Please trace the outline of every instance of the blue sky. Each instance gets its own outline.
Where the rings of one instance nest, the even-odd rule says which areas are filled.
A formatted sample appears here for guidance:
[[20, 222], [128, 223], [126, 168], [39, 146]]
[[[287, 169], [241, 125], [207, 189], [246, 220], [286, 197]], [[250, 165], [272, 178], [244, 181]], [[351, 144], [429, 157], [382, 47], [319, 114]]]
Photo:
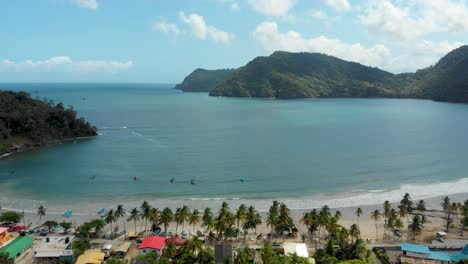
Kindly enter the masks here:
[[319, 52], [396, 72], [412, 71], [433, 64], [442, 56], [451, 50], [468, 42], [468, 0], [313, 0], [91, 0], [16, 0], [2, 2], [0, 10], [0, 82], [147, 82], [176, 83], [197, 67], [211, 69], [240, 67], [257, 56], [267, 55], [276, 50]]

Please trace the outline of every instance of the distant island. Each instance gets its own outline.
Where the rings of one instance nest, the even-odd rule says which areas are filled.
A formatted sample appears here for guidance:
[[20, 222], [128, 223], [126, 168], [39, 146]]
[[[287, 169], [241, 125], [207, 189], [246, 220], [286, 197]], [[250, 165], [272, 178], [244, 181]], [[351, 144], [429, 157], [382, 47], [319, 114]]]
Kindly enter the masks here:
[[[216, 71], [211, 71], [203, 80], [196, 83], [196, 90], [208, 92], [212, 96], [239, 97], [278, 98], [284, 99], [303, 98], [375, 98], [401, 98], [430, 99], [438, 101], [468, 103], [468, 46], [462, 46], [443, 57], [437, 64], [413, 73], [394, 74], [374, 67], [369, 67], [358, 63], [346, 61], [335, 57], [317, 53], [295, 53], [278, 51], [266, 57], [257, 57], [246, 65], [223, 76]], [[188, 91], [192, 90], [190, 82], [183, 81], [184, 90]], [[196, 71], [190, 75], [197, 75]]]
[[61, 141], [82, 138], [97, 136], [97, 129], [91, 125], [82, 118], [78, 118], [76, 113], [73, 109], [64, 107], [62, 103], [55, 104], [51, 101], [47, 102], [31, 98], [29, 94], [25, 92], [0, 91], [0, 157], [32, 147], [37, 147], [52, 143], [56, 143]]
[[219, 83], [230, 74], [236, 70], [234, 69], [229, 69], [209, 70], [198, 68], [186, 77], [181, 84], [176, 85], [175, 89], [181, 90], [185, 92], [208, 92], [215, 88], [218, 83]]

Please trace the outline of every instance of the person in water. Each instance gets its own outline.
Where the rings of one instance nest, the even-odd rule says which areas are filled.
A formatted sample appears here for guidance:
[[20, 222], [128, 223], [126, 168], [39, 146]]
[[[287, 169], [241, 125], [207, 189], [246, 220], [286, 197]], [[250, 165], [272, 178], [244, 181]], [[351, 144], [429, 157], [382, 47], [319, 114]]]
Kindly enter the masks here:
[[175, 177], [171, 178], [170, 182], [173, 183], [174, 182], [174, 178]]

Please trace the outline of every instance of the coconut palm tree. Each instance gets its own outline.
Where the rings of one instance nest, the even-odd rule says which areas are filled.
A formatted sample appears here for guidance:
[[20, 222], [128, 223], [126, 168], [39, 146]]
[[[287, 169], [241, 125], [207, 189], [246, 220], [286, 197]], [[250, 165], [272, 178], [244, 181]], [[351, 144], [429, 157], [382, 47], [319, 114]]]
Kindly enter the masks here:
[[374, 210], [371, 214], [371, 219], [375, 222], [376, 234], [376, 242], [378, 239], [378, 223], [380, 220], [382, 216], [382, 215], [379, 210], [375, 209], [377, 210]]
[[409, 217], [409, 212], [407, 206], [403, 205], [405, 204], [400, 204], [398, 207], [399, 211], [398, 212], [398, 216], [401, 218], [406, 217], [407, 221], [407, 227], [408, 225], [407, 234], [407, 240], [409, 240], [409, 232], [410, 234], [409, 227], [410, 222]]
[[331, 216], [330, 212], [330, 208], [326, 205], [324, 205], [320, 211], [319, 214], [319, 222], [318, 235], [320, 239], [320, 235], [322, 228], [326, 228], [327, 225]]
[[204, 225], [208, 230], [208, 232], [210, 232], [214, 225], [214, 217], [210, 207], [209, 209], [208, 207], [206, 208], [205, 208], [202, 219], [203, 223], [203, 227]]
[[280, 230], [281, 235], [283, 235], [284, 231], [288, 230], [288, 231], [292, 229], [294, 226], [293, 221], [290, 215], [290, 210], [287, 206], [287, 205], [283, 203], [281, 204], [280, 204], [278, 220], [278, 224], [277, 228], [281, 229]]
[[116, 219], [115, 218], [114, 210], [112, 209], [108, 211], [105, 217], [105, 222], [108, 224], [110, 224], [111, 233], [113, 233], [114, 232], [112, 227], [113, 221], [114, 223]]
[[234, 264], [249, 264], [252, 256], [252, 252], [250, 248], [248, 247], [246, 247], [244, 248], [238, 252], [234, 259]]
[[186, 254], [195, 254], [203, 249], [203, 241], [202, 241], [196, 236], [195, 236], [184, 244], [182, 248], [182, 252], [183, 252]]
[[134, 232], [137, 232], [137, 226], [136, 222], [140, 219], [140, 214], [137, 208], [133, 208], [130, 212], [130, 215], [128, 219], [126, 220], [129, 221], [134, 221]]
[[[310, 211], [312, 212], [306, 213], [305, 213], [302, 219], [302, 223], [306, 225], [308, 229], [308, 231], [310, 235], [311, 241], [313, 241], [315, 234], [315, 233], [318, 229], [319, 223], [319, 217], [318, 213], [316, 209], [314, 209]], [[317, 246], [317, 243], [314, 244]]]
[[417, 210], [421, 212], [427, 211], [426, 210], [426, 208], [424, 200], [420, 200], [417, 205], [416, 210]]
[[269, 226], [271, 229], [271, 236], [272, 238], [275, 232], [278, 220], [279, 212], [279, 205], [280, 205], [278, 201], [273, 201], [273, 202], [272, 206], [270, 206], [266, 221], [268, 227]]
[[183, 230], [185, 230], [185, 222], [188, 221], [191, 213], [189, 208], [188, 207], [184, 205], [181, 209], [182, 221]]
[[154, 231], [153, 227], [157, 225], [160, 220], [160, 210], [159, 212], [158, 208], [152, 207], [150, 210], [148, 218], [149, 222], [150, 221], [153, 232]]
[[37, 211], [39, 218], [39, 226], [40, 226], [42, 218], [43, 217], [46, 215], [46, 208], [42, 205], [41, 204], [38, 208], [38, 213]]
[[[143, 201], [142, 205], [140, 206], [141, 212], [142, 220], [144, 220], [144, 234], [146, 237], [147, 229], [147, 222], [150, 215], [151, 207], [151, 206], [147, 201]], [[141, 233], [141, 229], [140, 227], [140, 231]]]
[[[245, 221], [243, 227], [243, 229], [247, 231], [247, 232], [245, 232], [244, 233], [244, 241], [246, 233], [250, 230], [252, 229], [256, 230], [257, 226], [261, 224], [261, 217], [259, 213], [257, 211], [254, 206], [250, 206], [247, 210], [246, 220]], [[253, 232], [256, 233], [256, 232], [257, 231]]]
[[276, 253], [269, 241], [266, 241], [264, 244], [263, 248], [262, 248], [260, 253], [261, 259], [263, 263], [273, 263]]
[[342, 214], [340, 210], [336, 210], [334, 217], [335, 217], [338, 222], [342, 217]]
[[169, 243], [166, 248], [164, 253], [165, 257], [170, 258], [168, 259], [172, 259], [176, 256], [177, 252], [177, 249], [175, 244], [173, 243]]
[[218, 233], [219, 237], [222, 238], [224, 233], [234, 224], [235, 220], [235, 218], [231, 211], [227, 202], [223, 202], [215, 221], [215, 228]]
[[387, 233], [388, 229], [388, 219], [389, 219], [391, 214], [391, 210], [392, 210], [390, 202], [387, 200], [386, 200], [383, 205], [383, 211], [384, 223], [385, 233]]
[[363, 211], [359, 206], [356, 210], [355, 215], [356, 213], [357, 219], [357, 224], [359, 227], [359, 223], [360, 217], [363, 213]]
[[175, 212], [174, 215], [174, 219], [176, 223], [176, 237], [178, 234], [178, 228], [180, 224], [184, 221], [184, 217], [186, 217], [183, 215], [182, 208], [180, 207], [178, 207]]
[[352, 224], [350, 228], [349, 235], [350, 233], [350, 235], [354, 240], [355, 242], [360, 236], [360, 232], [359, 228], [356, 224]]
[[245, 222], [247, 215], [247, 207], [243, 204], [241, 204], [237, 210], [235, 214], [235, 217], [237, 225], [238, 232], [237, 233], [237, 241], [239, 241], [240, 225], [241, 222]]
[[416, 235], [418, 235], [422, 232], [423, 228], [423, 225], [421, 219], [419, 215], [414, 215], [412, 222], [408, 225], [408, 230], [410, 230], [412, 235], [412, 239], [415, 240]]
[[[119, 204], [116, 209], [114, 215], [116, 219], [116, 222], [118, 222], [118, 220], [125, 217], [126, 213], [125, 209], [124, 209], [123, 205]], [[127, 233], [126, 228], [126, 223], [125, 218], [123, 222], [124, 226], [125, 236], [125, 238]]]
[[195, 209], [194, 209], [190, 215], [188, 221], [191, 226], [192, 224], [192, 232], [195, 232], [195, 225], [197, 225], [201, 220], [201, 215], [199, 210]]
[[164, 231], [167, 236], [167, 230], [168, 226], [173, 220], [174, 216], [172, 210], [169, 208], [167, 207], [163, 209], [160, 215], [160, 220], [161, 222], [164, 226]]

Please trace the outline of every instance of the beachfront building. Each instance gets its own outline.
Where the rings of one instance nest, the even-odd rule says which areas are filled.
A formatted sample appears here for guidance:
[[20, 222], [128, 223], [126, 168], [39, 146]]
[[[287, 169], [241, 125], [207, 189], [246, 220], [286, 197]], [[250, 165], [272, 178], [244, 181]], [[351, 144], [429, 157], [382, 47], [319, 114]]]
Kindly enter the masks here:
[[310, 263], [315, 263], [315, 261], [314, 259], [309, 257], [307, 246], [305, 243], [294, 243], [286, 242], [283, 244], [284, 250], [284, 254], [286, 255], [295, 254], [300, 257], [303, 257], [308, 259]]
[[451, 259], [449, 255], [445, 252], [431, 251], [428, 246], [424, 245], [415, 244], [409, 243], [402, 243], [400, 246], [403, 253], [400, 257], [401, 263], [418, 264], [437, 264], [450, 263]]
[[35, 263], [42, 264], [57, 263], [61, 261], [67, 261], [73, 264], [74, 258], [73, 252], [71, 249], [71, 244], [75, 237], [71, 236], [66, 237], [60, 236], [43, 237], [41, 240], [33, 250], [34, 254], [34, 259]]
[[113, 255], [114, 256], [120, 258], [125, 258], [129, 249], [131, 245], [131, 243], [129, 242], [125, 242], [121, 244], [114, 250]]
[[457, 261], [468, 260], [468, 245], [467, 243], [461, 251], [456, 253], [452, 255], [451, 256], [452, 261], [459, 262]]
[[161, 236], [150, 236], [145, 238], [144, 239], [138, 248], [139, 252], [139, 255], [145, 255], [151, 252], [156, 252], [160, 256], [164, 248], [166, 242], [166, 238]]
[[104, 260], [105, 256], [105, 253], [101, 252], [98, 248], [98, 250], [91, 250], [85, 251], [85, 253], [78, 257], [77, 262], [74, 264], [102, 264]]
[[4, 227], [0, 227], [0, 247], [6, 244], [11, 238], [8, 232], [8, 229], [10, 228]]
[[23, 252], [30, 248], [33, 243], [33, 239], [28, 235], [23, 235], [25, 236], [20, 236], [15, 239], [4, 246], [0, 248], [0, 253], [4, 253], [8, 254], [11, 259], [15, 259], [20, 256]]

